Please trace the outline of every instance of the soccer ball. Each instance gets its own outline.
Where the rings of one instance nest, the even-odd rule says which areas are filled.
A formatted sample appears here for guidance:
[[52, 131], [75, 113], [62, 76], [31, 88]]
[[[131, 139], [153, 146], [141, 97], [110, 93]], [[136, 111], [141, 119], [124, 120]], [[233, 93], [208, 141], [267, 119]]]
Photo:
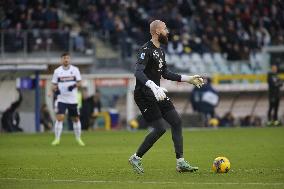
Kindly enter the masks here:
[[217, 157], [214, 161], [212, 167], [213, 172], [220, 173], [227, 173], [230, 169], [230, 161], [225, 157]]
[[129, 126], [133, 129], [137, 129], [139, 126], [139, 124], [137, 120], [136, 119], [132, 119], [129, 123]]

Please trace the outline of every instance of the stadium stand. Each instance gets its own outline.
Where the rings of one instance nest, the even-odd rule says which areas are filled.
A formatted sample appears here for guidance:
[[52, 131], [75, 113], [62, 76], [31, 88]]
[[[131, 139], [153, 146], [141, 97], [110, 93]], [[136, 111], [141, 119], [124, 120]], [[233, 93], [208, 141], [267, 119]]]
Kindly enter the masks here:
[[[111, 42], [112, 45], [118, 45], [122, 51], [123, 56], [131, 55], [132, 51], [131, 46], [135, 48], [145, 42], [149, 37], [143, 33], [148, 30], [148, 21], [154, 18], [160, 18], [164, 20], [168, 23], [173, 41], [168, 46], [173, 50], [168, 53], [177, 51], [175, 46], [179, 47], [179, 53], [183, 52], [187, 53], [194, 52], [202, 53], [207, 52], [216, 52], [227, 53], [229, 59], [234, 60], [248, 57], [248, 51], [254, 51], [259, 49], [263, 46], [271, 44], [283, 44], [283, 16], [281, 16], [281, 7], [278, 6], [276, 0], [270, 2], [259, 0], [247, 1], [243, 0], [239, 1], [232, 0], [220, 1], [199, 1], [195, 0], [187, 1], [183, 0], [175, 1], [169, 1], [165, 0], [159, 1], [133, 1], [117, 0], [95, 1], [91, 0], [67, 1], [27, 1], [5, 0], [3, 4], [4, 19], [1, 27], [4, 29], [15, 29], [16, 31], [12, 33], [8, 33], [4, 39], [10, 39], [17, 38], [15, 44], [11, 43], [6, 47], [7, 51], [17, 51], [23, 48], [23, 35], [22, 30], [34, 30], [28, 33], [28, 52], [52, 44], [55, 48], [64, 50], [68, 49], [68, 37], [73, 36], [73, 48], [77, 51], [84, 51], [88, 42], [85, 31], [90, 29], [100, 33], [102, 37]], [[41, 32], [41, 29], [59, 30], [59, 33]]]
[[282, 14], [282, 8], [276, 0], [271, 1], [255, 0], [250, 1], [242, 0], [238, 1], [234, 0], [216, 1], [195, 0], [187, 1], [184, 0], [174, 1], [163, 0], [159, 1], [152, 0], [148, 1], [102, 1], [83, 0], [79, 1], [70, 1], [69, 5], [69, 9], [77, 11], [78, 19], [82, 25], [88, 24], [91, 28], [104, 34], [114, 44], [121, 42], [125, 42], [124, 37], [131, 37], [139, 46], [149, 38], [144, 33], [148, 28], [148, 21], [154, 19], [159, 18], [165, 21], [170, 29], [173, 42], [169, 44], [169, 53], [176, 51], [179, 53], [187, 51], [185, 47], [189, 44], [190, 52], [197, 52], [201, 53], [210, 52], [216, 52], [227, 53], [229, 60], [247, 59], [249, 52], [259, 50], [262, 46], [283, 44], [283, 30], [284, 20]]
[[[1, 26], [4, 30], [3, 43], [4, 52], [20, 52], [25, 50], [29, 53], [42, 50], [83, 52], [85, 54], [92, 54], [94, 41], [93, 32], [105, 42], [111, 45], [101, 54], [106, 55], [105, 51], [112, 49], [119, 50], [122, 58], [132, 56], [139, 46], [146, 42], [149, 37], [148, 32], [148, 21], [159, 18], [166, 22], [170, 30], [170, 41], [167, 48], [169, 64], [178, 70], [184, 72], [198, 72], [211, 74], [217, 71], [223, 74], [246, 73], [264, 73], [268, 66], [260, 63], [258, 53], [264, 46], [283, 44], [284, 26], [283, 10], [278, 1], [274, 0], [270, 1], [256, 0], [224, 0], [219, 1], [193, 0], [187, 1], [183, 0], [175, 1], [164, 0], [158, 1], [152, 0], [148, 1], [134, 0], [136, 1], [114, 0], [95, 1], [91, 0], [67, 1], [24, 1], [8, 0], [3, 9], [4, 19]], [[243, 59], [248, 63], [227, 63], [227, 61], [238, 61]]]
[[66, 12], [66, 5], [64, 2], [50, 1], [26, 1], [6, 0], [2, 2], [1, 10], [3, 18], [1, 22], [2, 33], [1, 31], [2, 39], [1, 37], [2, 43], [1, 47], [6, 53], [16, 53], [14, 52], [23, 53], [30, 53], [37, 52], [33, 55], [42, 51], [67, 51], [71, 50], [77, 52], [85, 52], [92, 47], [88, 38], [89, 33], [81, 30], [76, 24], [72, 24], [73, 20]]
[[[155, 19], [160, 19], [166, 22], [170, 32], [169, 43], [165, 49], [167, 53], [166, 60], [171, 70], [181, 73], [196, 73], [206, 76], [213, 77], [213, 83], [223, 85], [217, 85], [217, 89], [223, 93], [232, 92], [239, 93], [247, 90], [253, 92], [263, 92], [267, 90], [265, 83], [269, 65], [274, 59], [263, 53], [263, 49], [273, 47], [283, 53], [284, 35], [284, 4], [277, 0], [218, 0], [214, 1], [206, 0], [135, 0], [131, 1], [125, 0], [65, 0], [61, 1], [51, 0], [5, 0], [0, 2], [0, 16], [1, 20], [0, 41], [0, 67], [4, 70], [13, 70], [20, 67], [6, 67], [10, 64], [17, 65], [32, 64], [32, 67], [43, 64], [47, 67], [40, 67], [36, 70], [54, 70], [54, 64], [58, 64], [58, 54], [68, 50], [72, 55], [73, 64], [80, 65], [82, 73], [89, 74], [109, 74], [114, 78], [116, 73], [130, 74], [135, 65], [137, 49], [149, 39], [149, 22]], [[249, 114], [254, 104], [250, 99], [250, 94], [240, 97], [240, 102], [232, 109], [237, 117]], [[223, 115], [229, 110], [233, 97], [226, 93], [221, 99], [219, 106], [216, 110], [219, 115]], [[166, 86], [170, 93], [189, 93], [192, 88]], [[264, 103], [266, 96], [264, 95], [255, 106], [261, 110], [261, 117], [266, 114], [267, 104]], [[126, 117], [126, 111], [121, 111], [126, 107], [127, 99], [119, 100], [119, 111]], [[182, 110], [184, 99], [181, 99], [177, 109]], [[92, 85], [96, 76], [91, 75], [88, 82]], [[52, 72], [46, 71], [46, 75]]]

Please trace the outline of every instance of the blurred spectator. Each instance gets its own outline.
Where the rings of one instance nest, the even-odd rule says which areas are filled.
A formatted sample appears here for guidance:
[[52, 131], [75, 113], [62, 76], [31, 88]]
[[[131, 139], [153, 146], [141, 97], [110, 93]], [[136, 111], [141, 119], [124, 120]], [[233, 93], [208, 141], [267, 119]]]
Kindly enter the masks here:
[[211, 50], [214, 52], [221, 52], [221, 48], [219, 44], [219, 38], [216, 36], [214, 36], [212, 41], [211, 42]]
[[58, 25], [58, 20], [59, 20], [57, 12], [57, 9], [54, 7], [50, 6], [46, 11], [44, 17], [45, 15], [46, 28], [53, 29], [57, 29]]
[[233, 112], [227, 112], [220, 120], [220, 126], [224, 127], [228, 127], [235, 126], [235, 119], [232, 113]]
[[83, 52], [85, 51], [85, 41], [81, 34], [80, 30], [82, 30], [78, 27], [74, 27], [73, 29], [72, 27], [71, 36], [73, 38], [74, 44], [74, 48], [76, 51]]
[[[195, 87], [192, 92], [190, 98], [190, 99], [194, 113], [195, 112], [201, 113], [204, 117], [206, 121], [206, 126], [208, 123], [208, 122], [211, 118], [215, 118], [215, 107], [218, 105], [219, 101], [219, 96], [215, 89], [212, 87], [210, 78], [206, 78], [205, 77], [204, 82], [205, 83], [202, 88], [199, 88]], [[185, 109], [187, 106], [186, 104]]]
[[101, 106], [100, 93], [97, 89], [95, 95], [88, 97], [87, 90], [88, 89], [84, 88], [82, 90], [82, 106], [80, 110], [80, 118], [82, 126], [82, 129], [87, 130], [88, 130], [90, 125], [93, 126], [94, 123], [96, 118], [96, 114], [100, 112], [101, 112]]
[[89, 116], [91, 124], [92, 125], [94, 125], [94, 123], [96, 119], [98, 113], [101, 112], [101, 95], [100, 91], [97, 90], [95, 94], [95, 95], [92, 96], [88, 98], [89, 103], [90, 117]]
[[196, 112], [200, 113], [200, 108], [201, 102], [202, 92], [203, 92], [201, 88], [195, 87], [194, 87], [190, 96], [190, 103], [191, 101], [193, 111]]
[[248, 115], [246, 116], [240, 120], [240, 124], [242, 127], [255, 126], [261, 126], [261, 118], [258, 116], [252, 115]]
[[183, 46], [180, 40], [180, 37], [178, 35], [174, 35], [173, 38], [173, 40], [169, 42], [167, 49], [169, 54], [182, 54], [183, 50]]
[[[268, 120], [268, 125], [279, 125], [280, 123], [278, 119], [278, 110], [281, 96], [280, 91], [281, 86], [282, 88], [283, 82], [284, 81], [281, 81], [278, 75], [278, 68], [276, 64], [273, 64], [271, 67], [271, 72], [269, 73], [268, 74], [267, 80], [269, 89], [268, 88], [269, 95], [268, 93], [269, 101]], [[281, 63], [278, 61], [281, 61], [278, 58], [276, 63]], [[272, 113], [273, 111], [273, 115]]]
[[15, 30], [9, 29], [4, 35], [4, 49], [8, 52], [14, 52], [23, 51], [24, 45], [24, 33], [22, 31], [22, 25], [21, 23], [17, 23], [15, 27]]
[[34, 7], [36, 8], [31, 8], [28, 10], [29, 18], [31, 23], [31, 27], [39, 29], [43, 29], [45, 26], [45, 18], [43, 6], [40, 4], [38, 4], [38, 5]]
[[183, 33], [185, 34], [182, 34], [181, 38], [183, 50], [183, 54], [187, 54], [191, 53], [192, 50], [190, 45], [189, 43], [190, 35], [187, 33]]
[[41, 106], [40, 113], [40, 122], [43, 126], [44, 127], [44, 131], [50, 131], [52, 129], [53, 123], [50, 113], [46, 104], [44, 104]]
[[87, 88], [82, 88], [82, 105], [80, 111], [80, 119], [82, 127], [83, 130], [87, 130], [89, 128], [90, 120], [91, 113], [90, 113], [88, 94]]
[[219, 102], [219, 96], [216, 90], [212, 87], [210, 78], [206, 78], [204, 82], [205, 83], [201, 89], [202, 93], [200, 105], [199, 109], [202, 114], [204, 115], [206, 122], [207, 125], [208, 121], [208, 120], [215, 117], [215, 108], [218, 104]]
[[21, 132], [24, 130], [19, 126], [20, 122], [20, 116], [18, 110], [19, 107], [22, 101], [23, 100], [21, 91], [19, 90], [18, 89], [19, 96], [18, 100], [12, 103], [9, 108], [8, 108], [3, 112], [1, 121], [2, 123], [2, 127], [4, 131], [9, 132]]
[[103, 26], [103, 31], [105, 36], [109, 38], [112, 43], [115, 43], [116, 42], [116, 38], [114, 18], [113, 12], [111, 10], [107, 10], [102, 26]]

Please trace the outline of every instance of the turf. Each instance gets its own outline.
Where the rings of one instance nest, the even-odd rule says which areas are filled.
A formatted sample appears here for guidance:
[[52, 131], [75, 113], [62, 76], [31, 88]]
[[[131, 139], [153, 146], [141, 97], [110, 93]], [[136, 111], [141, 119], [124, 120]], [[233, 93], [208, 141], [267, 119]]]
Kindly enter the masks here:
[[[113, 131], [107, 132], [103, 131], [83, 133], [83, 138], [87, 145], [83, 148], [76, 144], [72, 133], [63, 133], [61, 145], [56, 147], [50, 145], [53, 138], [53, 134], [0, 134], [0, 188], [77, 188], [144, 188], [221, 188], [284, 188], [284, 127], [279, 128], [244, 128], [209, 130], [184, 131], [184, 145], [185, 157], [191, 164], [199, 166], [200, 170], [195, 173], [176, 173], [175, 167], [174, 151], [169, 130], [143, 158], [145, 173], [141, 175], [134, 174], [127, 161], [143, 139], [147, 131], [132, 132], [122, 131]], [[216, 156], [227, 156], [231, 162], [231, 170], [226, 174], [216, 174], [211, 172], [211, 164]]]

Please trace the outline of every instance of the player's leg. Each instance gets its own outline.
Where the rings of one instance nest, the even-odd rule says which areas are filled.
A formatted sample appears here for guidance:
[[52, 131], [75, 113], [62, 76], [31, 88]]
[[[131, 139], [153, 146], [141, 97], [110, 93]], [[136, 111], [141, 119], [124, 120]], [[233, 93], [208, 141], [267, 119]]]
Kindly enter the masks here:
[[150, 124], [153, 128], [153, 130], [146, 136], [144, 140], [139, 147], [136, 153], [131, 156], [129, 160], [129, 162], [133, 167], [134, 170], [138, 173], [142, 173], [144, 172], [141, 161], [143, 156], [153, 145], [166, 131], [165, 126], [165, 122], [162, 118], [162, 116], [158, 106], [155, 101], [151, 101], [145, 98], [135, 98], [135, 102], [136, 102], [145, 120], [150, 123]]
[[153, 130], [147, 135], [142, 143], [139, 147], [136, 153], [130, 157], [129, 162], [133, 167], [134, 170], [139, 173], [143, 173], [144, 171], [142, 167], [142, 163], [141, 161], [143, 156], [154, 144], [166, 131], [165, 126], [165, 120], [161, 118], [158, 118], [160, 119], [151, 122], [151, 126], [153, 127]]
[[136, 153], [137, 156], [141, 158], [143, 157], [143, 156], [153, 145], [166, 131], [165, 126], [166, 124], [164, 119], [160, 118], [160, 119], [153, 121], [149, 124], [153, 127], [153, 130], [147, 135], [142, 143], [138, 149]]
[[167, 112], [163, 113], [163, 118], [170, 124], [171, 128], [172, 138], [174, 145], [176, 156], [177, 163], [176, 170], [180, 172], [190, 172], [197, 171], [198, 169], [198, 167], [192, 166], [186, 161], [184, 160], [183, 155], [183, 142], [181, 118], [180, 117], [173, 106], [170, 100], [168, 99], [167, 101], [163, 102], [164, 103], [160, 106]]
[[81, 146], [85, 146], [85, 144], [81, 138], [81, 123], [79, 117], [75, 117], [74, 119], [73, 117], [73, 128], [77, 143]]
[[174, 145], [176, 155], [176, 159], [183, 158], [183, 139], [182, 132], [181, 119], [179, 115], [178, 114], [175, 109], [173, 109], [164, 114], [164, 119], [170, 124], [171, 128], [172, 138]]
[[274, 107], [274, 113], [273, 118], [274, 122], [274, 126], [278, 126], [280, 123], [278, 120], [278, 110], [279, 106], [280, 98], [276, 98], [275, 100]]
[[73, 122], [73, 128], [75, 136], [77, 143], [81, 146], [85, 146], [85, 143], [82, 141], [81, 136], [81, 123], [79, 118], [79, 114], [77, 106], [77, 104], [70, 104], [68, 108], [68, 111], [69, 115], [71, 118]]
[[273, 100], [270, 96], [269, 98], [269, 102], [268, 117], [268, 124], [270, 125], [272, 121], [272, 114], [273, 104]]
[[56, 119], [54, 127], [55, 138], [52, 143], [53, 146], [59, 145], [60, 143], [61, 134], [63, 129], [63, 124], [65, 112], [67, 107], [66, 106], [64, 103], [58, 102], [56, 109]]

